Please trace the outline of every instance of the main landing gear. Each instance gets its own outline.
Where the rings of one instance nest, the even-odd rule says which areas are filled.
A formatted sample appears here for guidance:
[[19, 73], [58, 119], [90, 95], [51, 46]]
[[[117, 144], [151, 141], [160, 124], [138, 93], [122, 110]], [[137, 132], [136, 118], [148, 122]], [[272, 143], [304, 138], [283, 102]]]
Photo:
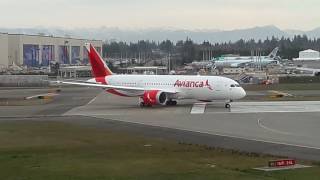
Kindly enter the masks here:
[[177, 101], [170, 100], [166, 102], [166, 105], [169, 106], [176, 106], [177, 105]]
[[153, 105], [149, 104], [146, 104], [145, 102], [141, 102], [139, 103], [140, 107], [151, 107]]
[[[176, 106], [177, 105], [177, 101], [170, 100], [166, 102], [165, 105], [168, 106]], [[142, 101], [139, 102], [140, 107], [150, 107], [153, 105], [149, 104], [148, 104]]]

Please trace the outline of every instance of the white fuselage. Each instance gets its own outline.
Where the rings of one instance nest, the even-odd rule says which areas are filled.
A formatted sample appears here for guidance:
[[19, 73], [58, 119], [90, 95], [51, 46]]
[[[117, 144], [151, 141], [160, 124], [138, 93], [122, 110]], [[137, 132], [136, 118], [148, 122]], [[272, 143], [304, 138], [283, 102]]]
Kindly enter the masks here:
[[[149, 90], [157, 90], [167, 92], [171, 92], [168, 97], [171, 99], [193, 99], [206, 101], [217, 100], [234, 100], [243, 98], [246, 94], [243, 88], [239, 86], [239, 84], [233, 80], [225, 77], [217, 76], [191, 76], [169, 75], [113, 75], [109, 76], [105, 76], [105, 80], [108, 85], [119, 86], [142, 88]], [[119, 95], [128, 96], [142, 96], [144, 92], [133, 90], [121, 90], [117, 90], [113, 90]], [[93, 78], [89, 81], [95, 81]]]
[[244, 58], [246, 57], [237, 57], [239, 58], [231, 57], [225, 57], [224, 59], [216, 60], [214, 61], [214, 65], [217, 67], [238, 67], [251, 64], [256, 65], [266, 66], [266, 65], [274, 63], [275, 64], [279, 64], [279, 62], [278, 61], [273, 59], [266, 56], [264, 57], [262, 57], [259, 59], [254, 58], [250, 57]]

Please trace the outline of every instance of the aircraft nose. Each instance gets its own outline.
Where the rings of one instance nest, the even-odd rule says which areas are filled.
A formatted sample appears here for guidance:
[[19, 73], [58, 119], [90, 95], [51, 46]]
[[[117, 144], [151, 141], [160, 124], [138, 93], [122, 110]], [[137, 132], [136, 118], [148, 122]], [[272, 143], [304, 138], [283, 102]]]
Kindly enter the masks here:
[[244, 89], [242, 88], [241, 87], [240, 94], [240, 99], [245, 97], [246, 95], [246, 93]]

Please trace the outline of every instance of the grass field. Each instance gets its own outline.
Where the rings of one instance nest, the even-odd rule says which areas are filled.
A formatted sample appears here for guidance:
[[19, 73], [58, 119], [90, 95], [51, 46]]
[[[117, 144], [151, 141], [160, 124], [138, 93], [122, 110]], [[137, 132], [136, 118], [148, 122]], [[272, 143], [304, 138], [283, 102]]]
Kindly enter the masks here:
[[251, 170], [255, 167], [266, 165], [267, 161], [275, 157], [261, 156], [254, 154], [241, 153], [228, 150], [217, 149], [194, 145], [186, 144], [159, 139], [142, 137], [122, 132], [116, 132], [101, 128], [90, 128], [62, 122], [5, 121], [0, 121], [0, 179], [3, 180], [45, 180], [51, 180], [114, 179], [221, 179], [247, 179], [264, 179], [268, 180], [277, 179], [288, 179], [292, 180], [299, 179], [319, 179], [320, 175], [320, 167], [315, 164], [313, 168], [267, 173]]

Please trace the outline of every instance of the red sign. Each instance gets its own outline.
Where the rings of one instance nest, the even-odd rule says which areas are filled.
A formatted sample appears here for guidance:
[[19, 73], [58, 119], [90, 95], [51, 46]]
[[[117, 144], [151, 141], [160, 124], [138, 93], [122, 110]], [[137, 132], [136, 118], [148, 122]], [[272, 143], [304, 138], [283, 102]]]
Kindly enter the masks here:
[[279, 167], [294, 166], [296, 163], [297, 162], [293, 159], [283, 159], [281, 160], [275, 160], [269, 161], [268, 165], [270, 166], [268, 167]]

